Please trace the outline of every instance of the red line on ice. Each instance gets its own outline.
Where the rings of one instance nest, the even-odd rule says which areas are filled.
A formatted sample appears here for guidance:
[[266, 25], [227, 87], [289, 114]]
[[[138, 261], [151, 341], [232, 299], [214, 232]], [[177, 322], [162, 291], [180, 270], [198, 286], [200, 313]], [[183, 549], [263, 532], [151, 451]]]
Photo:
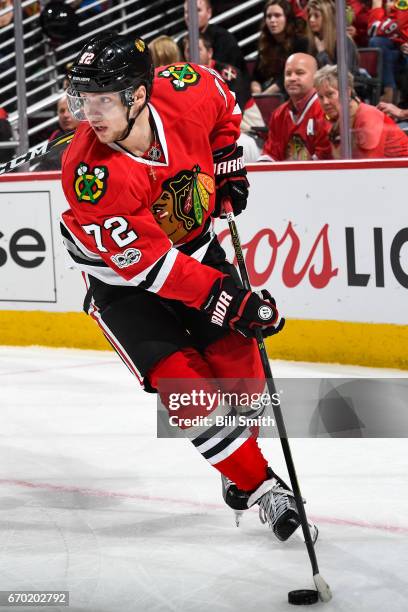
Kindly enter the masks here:
[[[32, 489], [44, 489], [52, 491], [77, 493], [86, 496], [111, 498], [128, 499], [186, 505], [202, 509], [218, 509], [225, 508], [225, 504], [202, 502], [198, 502], [186, 499], [137, 494], [125, 493], [63, 485], [56, 485], [49, 483], [33, 482], [15, 479], [0, 479], [0, 485], [9, 485]], [[308, 518], [319, 523], [323, 523], [342, 526], [357, 527], [378, 530], [393, 533], [408, 534], [408, 527], [367, 522], [367, 521], [343, 519], [334, 517], [320, 516], [313, 515]]]

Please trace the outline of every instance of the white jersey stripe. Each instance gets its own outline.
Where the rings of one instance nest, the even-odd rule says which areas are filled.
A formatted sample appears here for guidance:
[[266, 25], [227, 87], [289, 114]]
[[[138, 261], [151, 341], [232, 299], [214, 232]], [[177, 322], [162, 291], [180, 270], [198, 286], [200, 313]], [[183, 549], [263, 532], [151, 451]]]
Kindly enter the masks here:
[[[164, 284], [172, 269], [175, 263], [177, 257], [179, 253], [175, 248], [171, 248], [165, 257], [164, 263], [161, 268], [152, 284], [148, 287], [148, 291], [155, 293], [159, 292]], [[134, 279], [130, 280], [133, 284]]]
[[115, 336], [112, 333], [109, 327], [105, 323], [102, 318], [98, 310], [94, 304], [92, 299], [92, 301], [89, 313], [91, 317], [95, 320], [102, 330], [104, 334], [112, 345], [129, 369], [136, 377], [143, 388], [143, 376], [137, 368], [126, 351]]
[[295, 120], [294, 116], [293, 111], [289, 110], [289, 114], [294, 125], [300, 125], [310, 108], [318, 98], [317, 93], [315, 93], [306, 105], [301, 115]]
[[[232, 439], [230, 444], [216, 455], [210, 457], [206, 459], [211, 465], [215, 465], [219, 463], [224, 460], [231, 455], [247, 441], [248, 437], [246, 436], [240, 436], [233, 440]], [[218, 442], [222, 442], [224, 440], [219, 438]]]

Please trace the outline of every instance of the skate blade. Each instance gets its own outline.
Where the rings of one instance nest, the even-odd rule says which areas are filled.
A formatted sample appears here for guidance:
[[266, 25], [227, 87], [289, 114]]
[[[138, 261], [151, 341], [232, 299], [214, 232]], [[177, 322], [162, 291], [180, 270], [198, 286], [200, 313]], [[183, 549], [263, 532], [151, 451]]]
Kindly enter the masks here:
[[235, 522], [237, 527], [241, 526], [240, 525], [240, 522], [241, 518], [244, 513], [244, 511], [242, 510], [234, 510]]
[[[308, 520], [309, 529], [313, 545], [315, 545], [318, 539], [319, 534], [319, 530], [317, 526], [309, 521]], [[295, 533], [296, 536], [304, 542], [305, 542], [303, 531], [301, 527], [301, 525], [300, 524]]]

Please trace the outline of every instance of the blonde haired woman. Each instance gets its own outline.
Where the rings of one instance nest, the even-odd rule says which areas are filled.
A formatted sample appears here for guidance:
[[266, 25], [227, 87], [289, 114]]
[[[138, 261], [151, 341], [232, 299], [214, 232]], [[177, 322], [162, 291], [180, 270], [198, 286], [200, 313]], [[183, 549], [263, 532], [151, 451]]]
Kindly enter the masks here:
[[[395, 158], [408, 156], [408, 136], [396, 125], [392, 119], [375, 107], [361, 102], [354, 92], [354, 81], [353, 76], [349, 71], [348, 78], [349, 113], [352, 137], [352, 157], [357, 159], [376, 158]], [[338, 70], [336, 65], [326, 65], [315, 74], [314, 83], [321, 107], [328, 121], [332, 122], [332, 128], [329, 135], [332, 149], [332, 155], [334, 159], [339, 158], [340, 154], [340, 142], [339, 121], [341, 109], [338, 81]]]
[[[336, 39], [336, 25], [335, 4], [330, 0], [309, 0], [307, 7], [307, 34], [309, 41], [309, 53], [313, 55], [316, 59], [319, 67], [329, 64], [337, 64]], [[359, 69], [357, 49], [352, 39], [348, 35], [346, 38], [347, 48], [346, 46], [348, 68], [352, 74], [358, 75]]]
[[181, 61], [181, 52], [176, 42], [170, 37], [163, 35], [152, 40], [148, 46], [152, 56], [154, 67], [162, 66], [172, 64], [172, 63]]

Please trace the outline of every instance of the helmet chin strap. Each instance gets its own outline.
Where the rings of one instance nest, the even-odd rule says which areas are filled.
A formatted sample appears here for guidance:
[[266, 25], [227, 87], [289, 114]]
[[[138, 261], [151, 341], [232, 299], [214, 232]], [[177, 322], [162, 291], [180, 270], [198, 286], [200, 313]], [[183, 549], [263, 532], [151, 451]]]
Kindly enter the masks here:
[[133, 127], [136, 120], [147, 104], [147, 99], [141, 107], [134, 118], [130, 118], [130, 110], [132, 105], [133, 107], [133, 100], [131, 105], [128, 104], [127, 109], [126, 117], [127, 123], [127, 127], [121, 137], [116, 139], [116, 142], [120, 142], [126, 139], [129, 135]]

